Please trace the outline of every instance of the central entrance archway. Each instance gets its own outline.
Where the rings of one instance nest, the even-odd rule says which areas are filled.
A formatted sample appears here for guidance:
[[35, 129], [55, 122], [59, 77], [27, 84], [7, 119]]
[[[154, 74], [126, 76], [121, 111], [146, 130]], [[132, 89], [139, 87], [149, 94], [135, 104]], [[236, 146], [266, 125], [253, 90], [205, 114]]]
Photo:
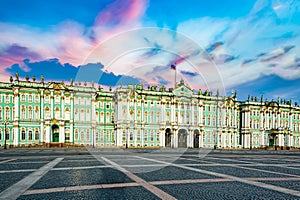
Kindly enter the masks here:
[[200, 134], [198, 129], [197, 129], [195, 130], [194, 131], [194, 148], [199, 148], [199, 138]]
[[165, 131], [165, 147], [171, 147], [171, 129], [169, 128], [168, 127]]
[[178, 147], [181, 148], [187, 148], [187, 130], [185, 129], [179, 129], [178, 134]]
[[57, 124], [53, 124], [51, 128], [52, 128], [52, 142], [59, 142], [59, 126]]

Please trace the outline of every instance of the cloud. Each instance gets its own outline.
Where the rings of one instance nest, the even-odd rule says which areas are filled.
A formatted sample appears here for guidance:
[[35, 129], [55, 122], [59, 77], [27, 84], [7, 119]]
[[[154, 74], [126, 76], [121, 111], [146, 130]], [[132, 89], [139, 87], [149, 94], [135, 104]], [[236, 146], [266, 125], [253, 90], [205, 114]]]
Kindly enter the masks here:
[[186, 75], [192, 77], [200, 75], [199, 74], [195, 72], [185, 71], [182, 70], [181, 72], [180, 70], [181, 74]]
[[102, 70], [104, 66], [100, 63], [89, 63], [85, 65], [78, 66], [74, 66], [68, 63], [62, 64], [57, 58], [50, 59], [36, 62], [32, 62], [29, 60], [24, 60], [23, 64], [27, 67], [28, 71], [24, 71], [26, 70], [18, 64], [14, 64], [5, 71], [11, 75], [13, 75], [18, 71], [20, 78], [25, 78], [28, 73], [39, 78], [42, 73], [44, 76], [46, 81], [56, 80], [60, 80], [69, 81], [72, 79], [75, 81], [84, 81], [91, 82], [93, 81], [102, 85], [107, 86], [114, 86], [119, 83], [120, 80], [122, 80], [123, 84], [136, 84], [140, 83], [140, 80], [129, 76], [117, 75], [111, 72], [109, 73]]
[[8, 46], [1, 52], [0, 53], [0, 63], [2, 63], [4, 65], [8, 66], [12, 63], [19, 63], [23, 61], [25, 59], [33, 59], [35, 60], [40, 59], [40, 55], [36, 52], [31, 51], [27, 48], [19, 45], [17, 44], [13, 44], [9, 46]]

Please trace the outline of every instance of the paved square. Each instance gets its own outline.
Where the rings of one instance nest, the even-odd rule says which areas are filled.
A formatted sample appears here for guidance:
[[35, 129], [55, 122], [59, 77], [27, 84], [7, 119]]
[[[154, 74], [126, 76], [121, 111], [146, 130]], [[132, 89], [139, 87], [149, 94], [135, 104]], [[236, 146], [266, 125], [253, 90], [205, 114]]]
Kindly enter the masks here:
[[300, 199], [300, 165], [299, 158], [300, 152], [246, 151], [195, 150], [191, 149], [182, 150], [168, 149], [153, 150], [115, 149], [34, 149], [27, 150], [9, 149], [0, 151], [0, 199]]

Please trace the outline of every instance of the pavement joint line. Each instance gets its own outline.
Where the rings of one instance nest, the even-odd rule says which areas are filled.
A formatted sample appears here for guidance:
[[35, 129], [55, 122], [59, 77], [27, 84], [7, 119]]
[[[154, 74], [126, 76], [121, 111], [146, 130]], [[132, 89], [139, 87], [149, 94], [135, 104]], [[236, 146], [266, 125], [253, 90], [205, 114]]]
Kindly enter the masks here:
[[8, 164], [15, 164], [13, 165], [18, 164], [36, 164], [43, 163], [47, 163], [50, 161], [35, 161], [31, 162], [11, 162]]
[[51, 171], [56, 171], [71, 170], [75, 170], [86, 169], [90, 169], [105, 168], [110, 168], [113, 166], [107, 165], [103, 165], [99, 166], [88, 166], [72, 167], [64, 167], [56, 168], [52, 168]]
[[176, 198], [167, 193], [151, 184], [143, 179], [134, 174], [122, 167], [116, 163], [104, 157], [101, 157], [104, 161], [112, 165], [117, 169], [127, 175], [128, 177], [136, 182], [152, 193], [154, 194], [158, 197], [162, 199], [171, 200], [175, 200]]
[[145, 157], [136, 156], [136, 157], [147, 160], [154, 161], [161, 163], [169, 164], [173, 166], [185, 169], [192, 171], [194, 171], [206, 174], [220, 177], [234, 180], [235, 181], [243, 183], [250, 185], [252, 185], [263, 188], [276, 191], [295, 196], [300, 197], [300, 192], [295, 190], [285, 188], [268, 184], [260, 182], [249, 180], [246, 179], [220, 173], [199, 169], [194, 168], [180, 165], [172, 163], [168, 163], [163, 161], [159, 161], [154, 159], [145, 158]]
[[[133, 187], [140, 186], [140, 184], [136, 182], [130, 182], [128, 183], [123, 183], [101, 184], [92, 185], [74, 186], [64, 187], [52, 188], [38, 189], [28, 190], [23, 193], [23, 195], [43, 194], [48, 193], [53, 193], [69, 191], [78, 191], [82, 190], [99, 189], [112, 188]], [[149, 182], [150, 184], [155, 185], [165, 185], [184, 184], [207, 183], [210, 182], [210, 183], [219, 182], [231, 182], [235, 181], [233, 179], [221, 178], [213, 178], [211, 179], [190, 179], [176, 180], [154, 181]], [[246, 180], [267, 181], [300, 181], [300, 178], [282, 178], [274, 177], [276, 178], [266, 177], [260, 177], [256, 178], [245, 178]]]
[[[242, 169], [245, 169], [254, 171], [258, 171], [268, 173], [280, 175], [295, 177], [300, 178], [300, 176], [299, 175], [291, 174], [287, 174], [285, 173], [272, 171], [260, 169], [248, 167], [237, 165], [239, 164], [233, 164], [230, 166]], [[226, 160], [224, 159], [219, 159], [221, 160]], [[217, 159], [218, 161], [218, 158], [216, 158]]]
[[275, 174], [294, 177], [300, 178], [300, 177], [299, 175], [291, 174], [287, 174], [285, 173], [272, 171], [260, 169], [248, 167], [241, 166], [235, 165], [236, 166], [232, 166], [238, 168], [251, 170], [254, 171], [258, 171], [262, 172]]
[[222, 160], [233, 162], [250, 163], [248, 164], [258, 164], [258, 163], [247, 161], [234, 160], [226, 158], [216, 158], [210, 157], [209, 159], [215, 160], [213, 159]]
[[31, 172], [37, 170], [35, 169], [23, 169], [19, 170], [2, 170], [1, 169], [0, 174], [7, 173], [11, 173], [26, 172]]
[[17, 159], [10, 159], [8, 160], [0, 161], [0, 165], [1, 164], [9, 162], [16, 160]]
[[7, 200], [12, 200], [16, 199], [21, 195], [29, 188], [34, 184], [52, 168], [62, 160], [64, 159], [62, 158], [56, 158], [56, 159], [48, 163], [30, 174], [21, 180], [14, 184], [9, 187], [0, 193], [0, 199]]

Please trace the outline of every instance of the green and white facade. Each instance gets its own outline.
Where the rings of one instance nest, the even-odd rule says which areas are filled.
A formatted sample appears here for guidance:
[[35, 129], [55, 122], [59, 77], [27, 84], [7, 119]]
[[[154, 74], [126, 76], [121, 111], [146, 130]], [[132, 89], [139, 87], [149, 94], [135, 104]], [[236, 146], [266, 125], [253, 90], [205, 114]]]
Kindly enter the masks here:
[[251, 98], [243, 102], [237, 100], [236, 93], [228, 97], [201, 90], [194, 92], [182, 79], [173, 90], [164, 87], [136, 85], [120, 86], [113, 90], [105, 91], [100, 87], [95, 89], [94, 84], [90, 85], [78, 83], [48, 82], [32, 80], [20, 80], [11, 78], [9, 82], [0, 82], [0, 144], [19, 147], [26, 146], [49, 146], [58, 144], [62, 146], [83, 145], [98, 147], [132, 147], [215, 148], [259, 148], [271, 146], [300, 148], [300, 106], [292, 106], [292, 101], [268, 101]]

